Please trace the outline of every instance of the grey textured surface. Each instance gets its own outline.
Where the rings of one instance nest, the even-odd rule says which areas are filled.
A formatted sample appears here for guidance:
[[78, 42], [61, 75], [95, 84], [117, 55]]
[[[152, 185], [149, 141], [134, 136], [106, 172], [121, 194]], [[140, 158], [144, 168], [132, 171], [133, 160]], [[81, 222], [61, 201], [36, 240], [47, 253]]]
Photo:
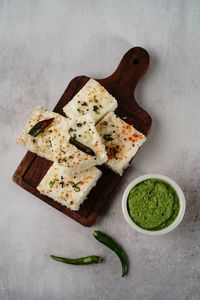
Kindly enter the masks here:
[[[199, 218], [200, 204], [200, 161], [199, 157], [200, 151], [199, 133], [200, 123], [200, 86], [199, 82], [200, 62], [200, 1], [66, 1], [40, 0], [0, 1], [0, 133], [1, 137], [0, 192], [0, 300], [64, 299], [145, 300], [200, 300], [200, 238], [200, 222]], [[108, 76], [115, 68], [124, 53], [130, 48], [137, 45], [147, 48], [151, 56], [151, 67], [142, 83], [137, 88], [136, 97], [141, 105], [153, 116], [153, 127], [148, 140], [134, 161], [116, 192], [112, 204], [104, 215], [93, 228], [84, 228], [67, 217], [39, 200], [12, 183], [11, 176], [26, 151], [16, 145], [15, 141], [31, 111], [39, 104], [52, 109], [69, 82], [74, 76], [82, 74], [99, 78]], [[121, 207], [121, 198], [126, 185], [137, 176], [152, 172], [156, 172], [170, 176], [181, 185], [185, 193], [187, 204], [186, 214], [182, 223], [174, 232], [162, 237], [149, 237], [133, 232], [123, 218]], [[99, 244], [90, 235], [94, 228], [98, 228], [110, 234], [123, 244], [128, 253], [130, 261], [130, 271], [127, 278], [120, 279], [120, 265], [117, 259], [110, 251]], [[97, 266], [77, 267], [60, 264], [49, 259], [49, 254], [72, 256], [81, 256], [91, 254], [101, 254], [107, 262]]]

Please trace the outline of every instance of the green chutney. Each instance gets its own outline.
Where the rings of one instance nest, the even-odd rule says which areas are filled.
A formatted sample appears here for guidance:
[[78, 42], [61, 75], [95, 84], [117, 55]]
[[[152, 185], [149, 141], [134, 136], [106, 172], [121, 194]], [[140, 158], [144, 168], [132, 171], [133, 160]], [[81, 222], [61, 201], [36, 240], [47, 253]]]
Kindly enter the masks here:
[[169, 184], [164, 181], [157, 179], [146, 179], [131, 189], [128, 196], [128, 200], [127, 205], [129, 214], [132, 220], [140, 227], [146, 230], [154, 231], [163, 229], [169, 226], [176, 218], [178, 214], [179, 210], [179, 200], [177, 195], [175, 191]]

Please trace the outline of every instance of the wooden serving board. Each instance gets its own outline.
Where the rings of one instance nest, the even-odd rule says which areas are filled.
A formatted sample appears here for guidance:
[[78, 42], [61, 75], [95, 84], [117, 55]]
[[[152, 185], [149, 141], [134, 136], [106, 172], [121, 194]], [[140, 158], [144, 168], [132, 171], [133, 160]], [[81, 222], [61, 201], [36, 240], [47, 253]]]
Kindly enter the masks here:
[[[121, 177], [110, 170], [103, 166], [98, 167], [103, 171], [102, 176], [95, 187], [91, 191], [87, 199], [81, 207], [79, 211], [71, 211], [48, 197], [42, 195], [35, 189], [52, 164], [53, 163], [30, 152], [27, 153], [18, 167], [13, 176], [14, 182], [37, 197], [60, 211], [85, 226], [91, 226], [100, 214], [103, 206], [111, 200], [111, 194], [121, 179]], [[150, 115], [137, 104], [134, 95], [135, 87], [147, 70], [149, 65], [149, 56], [146, 50], [139, 47], [136, 47], [129, 50], [124, 56], [115, 72], [107, 78], [98, 80], [97, 81], [109, 91], [118, 101], [118, 107], [115, 113], [122, 118], [125, 117], [127, 123], [132, 124], [138, 130], [147, 136], [152, 123]], [[63, 115], [64, 115], [62, 109], [85, 84], [89, 79], [89, 77], [83, 76], [78, 76], [72, 80], [54, 109], [54, 111]]]

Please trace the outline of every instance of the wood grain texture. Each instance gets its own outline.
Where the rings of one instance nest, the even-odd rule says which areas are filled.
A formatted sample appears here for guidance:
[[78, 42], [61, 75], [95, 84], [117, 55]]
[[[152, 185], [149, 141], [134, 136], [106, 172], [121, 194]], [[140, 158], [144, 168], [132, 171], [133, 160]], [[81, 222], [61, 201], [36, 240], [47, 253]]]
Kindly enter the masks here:
[[[30, 152], [27, 153], [15, 172], [13, 176], [14, 182], [40, 199], [67, 215], [81, 224], [85, 226], [91, 226], [100, 214], [104, 205], [109, 203], [111, 199], [111, 194], [122, 178], [110, 170], [103, 166], [98, 167], [103, 171], [102, 176], [95, 187], [91, 191], [87, 199], [81, 207], [79, 211], [71, 211], [65, 207], [54, 201], [50, 198], [42, 195], [35, 189], [44, 176], [52, 164], [53, 163]], [[133, 125], [138, 130], [147, 136], [151, 127], [151, 123], [152, 121], [150, 115], [139, 106], [136, 101], [134, 95], [134, 91], [137, 84], [146, 72], [148, 68], [150, 59], [147, 51], [139, 47], [136, 47], [129, 50], [124, 56], [115, 72], [110, 76], [104, 79], [97, 79], [97, 81], [109, 91], [118, 101], [118, 107], [116, 111], [116, 114], [123, 118], [126, 117], [126, 122]], [[54, 111], [63, 115], [63, 108], [84, 85], [90, 78], [86, 76], [77, 76], [69, 84], [61, 98], [54, 109]]]

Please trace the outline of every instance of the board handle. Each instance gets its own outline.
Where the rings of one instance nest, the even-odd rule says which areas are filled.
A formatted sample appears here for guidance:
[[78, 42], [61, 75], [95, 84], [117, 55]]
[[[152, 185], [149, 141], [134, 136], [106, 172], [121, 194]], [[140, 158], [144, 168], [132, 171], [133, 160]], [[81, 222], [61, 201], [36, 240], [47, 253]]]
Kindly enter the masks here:
[[149, 65], [150, 59], [148, 52], [144, 49], [140, 47], [134, 47], [129, 50], [123, 57], [115, 72], [110, 76], [104, 79], [97, 80], [105, 87], [109, 86], [109, 90], [112, 94], [112, 88], [115, 93], [116, 97], [122, 101], [126, 98], [132, 96], [134, 97], [134, 91], [136, 86], [142, 77], [143, 77], [147, 70]]

